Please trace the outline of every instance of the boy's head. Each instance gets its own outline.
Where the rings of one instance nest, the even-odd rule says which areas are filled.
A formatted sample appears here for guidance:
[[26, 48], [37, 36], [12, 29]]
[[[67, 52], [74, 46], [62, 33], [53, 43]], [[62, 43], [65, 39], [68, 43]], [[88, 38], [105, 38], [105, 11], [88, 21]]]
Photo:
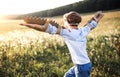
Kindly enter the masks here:
[[71, 12], [64, 14], [63, 17], [65, 25], [66, 27], [67, 24], [73, 26], [78, 26], [82, 19], [80, 15], [78, 15], [80, 14], [74, 11], [71, 11]]

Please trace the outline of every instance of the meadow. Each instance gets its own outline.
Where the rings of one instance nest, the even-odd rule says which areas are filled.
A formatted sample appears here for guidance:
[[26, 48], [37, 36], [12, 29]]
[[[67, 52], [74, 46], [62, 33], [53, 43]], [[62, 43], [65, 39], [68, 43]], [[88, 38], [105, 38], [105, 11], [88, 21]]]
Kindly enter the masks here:
[[[1, 20], [0, 23], [0, 77], [63, 77], [64, 73], [71, 67], [73, 66], [69, 52], [62, 38], [58, 35], [50, 35], [50, 34], [38, 31], [25, 27], [18, 25], [24, 21], [22, 20]], [[91, 31], [88, 36], [87, 39], [88, 40], [87, 47], [88, 54], [91, 60], [92, 64], [92, 68], [91, 77], [120, 77], [120, 12], [119, 10], [117, 11], [112, 11], [104, 12], [105, 16], [104, 17], [98, 24], [97, 28]], [[93, 13], [90, 13], [86, 14], [81, 14], [83, 19], [81, 25], [80, 23], [79, 27], [85, 26], [84, 25], [93, 15]], [[56, 20], [60, 25], [63, 25], [62, 15], [57, 17], [53, 17], [49, 18], [52, 19]]]

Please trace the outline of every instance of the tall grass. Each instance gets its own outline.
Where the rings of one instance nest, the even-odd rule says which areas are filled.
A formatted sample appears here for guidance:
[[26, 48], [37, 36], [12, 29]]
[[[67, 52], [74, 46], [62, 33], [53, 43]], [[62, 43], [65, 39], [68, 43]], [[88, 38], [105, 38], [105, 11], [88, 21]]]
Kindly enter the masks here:
[[[15, 31], [9, 32], [3, 35], [1, 33], [0, 38], [0, 77], [63, 77], [64, 73], [71, 67], [73, 66], [69, 52], [63, 40], [60, 36], [56, 35], [51, 35], [47, 33], [40, 32], [33, 30], [24, 28], [21, 30], [17, 30], [20, 27], [17, 27]], [[98, 27], [89, 34], [87, 38], [88, 42], [87, 44], [87, 48], [88, 54], [91, 60], [93, 68], [92, 67], [91, 77], [120, 77], [120, 72], [119, 74], [120, 68], [120, 20], [120, 11], [115, 11], [117, 12], [111, 12], [105, 13], [105, 16], [98, 25]], [[83, 17], [83, 21], [80, 25], [80, 27], [85, 24], [85, 22], [92, 16], [90, 15], [86, 15], [84, 16]], [[62, 18], [60, 17], [55, 19], [62, 25]], [[18, 21], [14, 23], [18, 23], [20, 21]]]

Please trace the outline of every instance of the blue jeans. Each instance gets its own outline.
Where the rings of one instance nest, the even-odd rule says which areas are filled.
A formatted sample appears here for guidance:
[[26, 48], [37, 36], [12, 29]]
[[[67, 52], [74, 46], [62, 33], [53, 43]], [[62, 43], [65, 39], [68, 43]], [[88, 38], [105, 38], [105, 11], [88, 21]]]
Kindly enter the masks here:
[[90, 74], [92, 67], [91, 63], [89, 63], [82, 65], [78, 65], [78, 64], [72, 67], [65, 73], [64, 77], [90, 77]]

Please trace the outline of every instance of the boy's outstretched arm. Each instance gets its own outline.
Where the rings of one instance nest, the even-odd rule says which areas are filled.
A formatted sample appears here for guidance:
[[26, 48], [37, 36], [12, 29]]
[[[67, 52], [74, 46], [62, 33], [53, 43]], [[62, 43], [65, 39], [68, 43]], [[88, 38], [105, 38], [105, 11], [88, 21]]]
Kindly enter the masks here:
[[98, 11], [91, 20], [96, 20], [94, 21], [99, 22], [104, 15], [102, 12], [103, 11]]
[[48, 19], [44, 25], [32, 24], [22, 23], [19, 25], [24, 26], [31, 28], [32, 28], [39, 31], [46, 31], [46, 30], [48, 27], [50, 21]]
[[102, 12], [103, 11], [99, 11], [97, 12], [96, 12], [94, 16], [89, 20], [85, 26], [87, 25], [91, 28], [89, 29], [93, 29], [98, 25], [94, 23], [98, 23], [104, 15]]

